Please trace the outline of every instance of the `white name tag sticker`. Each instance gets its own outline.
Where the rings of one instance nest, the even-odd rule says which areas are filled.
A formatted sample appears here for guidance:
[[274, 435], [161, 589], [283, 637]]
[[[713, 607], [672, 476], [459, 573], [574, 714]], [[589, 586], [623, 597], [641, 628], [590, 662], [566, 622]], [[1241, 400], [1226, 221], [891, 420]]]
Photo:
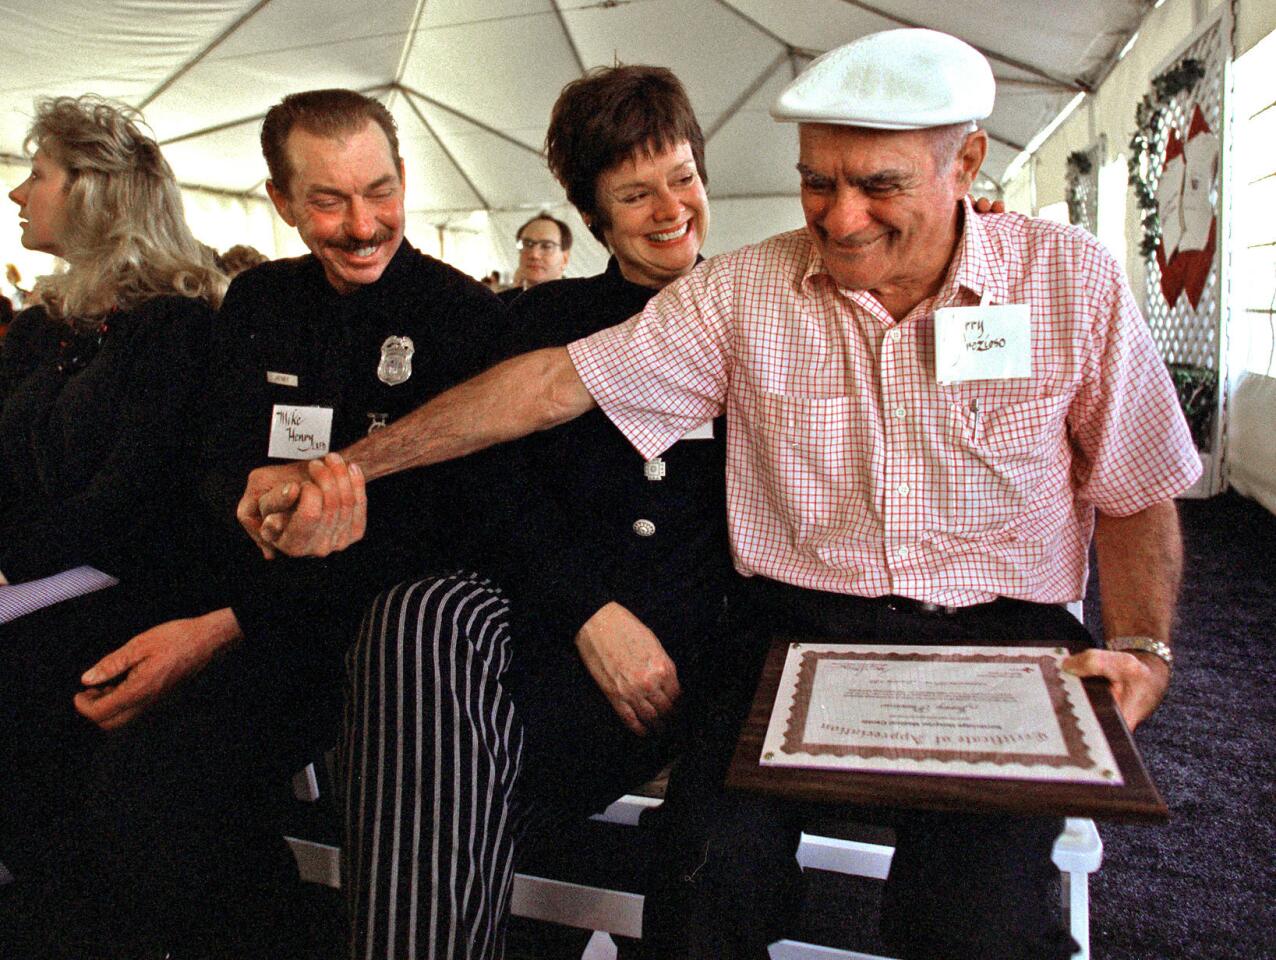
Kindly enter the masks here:
[[709, 420], [683, 435], [682, 440], [709, 440], [713, 439], [713, 420]]
[[331, 427], [333, 412], [332, 408], [277, 404], [272, 407], [268, 457], [293, 460], [318, 458], [329, 452]]
[[299, 386], [299, 381], [296, 375], [287, 373], [272, 371], [266, 371], [266, 378], [267, 382], [273, 384], [294, 387]]
[[1032, 377], [1030, 309], [1026, 303], [969, 307], [942, 308], [935, 312], [936, 380], [942, 384], [979, 380], [1023, 379]]

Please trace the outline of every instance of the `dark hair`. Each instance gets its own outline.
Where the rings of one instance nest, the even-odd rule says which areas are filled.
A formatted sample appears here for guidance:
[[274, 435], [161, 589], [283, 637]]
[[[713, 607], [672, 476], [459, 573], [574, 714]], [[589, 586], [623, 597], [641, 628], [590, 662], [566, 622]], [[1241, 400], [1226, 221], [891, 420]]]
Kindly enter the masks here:
[[242, 244], [235, 244], [218, 256], [221, 267], [228, 277], [233, 278], [238, 274], [268, 261], [268, 257], [250, 245]]
[[704, 137], [681, 82], [666, 68], [638, 65], [596, 68], [563, 88], [552, 110], [545, 148], [548, 166], [600, 243], [609, 224], [603, 211], [598, 207], [596, 189], [600, 174], [637, 154], [652, 155], [672, 148], [683, 141], [689, 142], [701, 181], [708, 183], [704, 160]]
[[325, 89], [290, 94], [266, 113], [261, 130], [261, 145], [273, 186], [283, 193], [288, 194], [292, 172], [285, 147], [288, 137], [295, 126], [317, 136], [331, 138], [359, 132], [370, 121], [378, 124], [386, 136], [396, 172], [401, 166], [396, 124], [391, 114], [380, 102], [351, 90], [341, 89]]
[[546, 213], [542, 212], [527, 221], [519, 227], [516, 233], [516, 241], [521, 240], [524, 230], [533, 223], [540, 221], [547, 221], [556, 225], [560, 234], [560, 244], [563, 251], [570, 251], [572, 244], [572, 232], [566, 223]]

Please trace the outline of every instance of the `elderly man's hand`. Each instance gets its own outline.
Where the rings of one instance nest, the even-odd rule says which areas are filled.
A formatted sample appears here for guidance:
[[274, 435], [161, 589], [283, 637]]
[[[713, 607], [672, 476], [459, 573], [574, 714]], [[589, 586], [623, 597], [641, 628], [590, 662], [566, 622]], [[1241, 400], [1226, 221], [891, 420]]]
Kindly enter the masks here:
[[1090, 649], [1069, 657], [1062, 662], [1063, 668], [1078, 676], [1103, 676], [1110, 681], [1114, 697], [1131, 732], [1158, 707], [1166, 692], [1170, 679], [1170, 669], [1163, 661], [1151, 654]]
[[233, 613], [228, 607], [199, 617], [165, 622], [135, 636], [121, 647], [105, 656], [82, 675], [81, 682], [92, 687], [75, 695], [73, 702], [76, 710], [103, 730], [115, 729], [128, 723], [160, 701], [179, 685], [203, 670], [218, 652], [238, 640], [241, 634]]
[[681, 693], [676, 667], [653, 632], [626, 608], [615, 602], [609, 602], [592, 616], [577, 632], [576, 645], [582, 660], [598, 685], [626, 726], [639, 736], [658, 730]]
[[236, 512], [241, 522], [268, 559], [281, 552], [294, 557], [309, 556], [321, 557], [342, 550], [362, 538], [366, 529], [367, 504], [365, 478], [357, 465], [347, 464], [339, 454], [331, 453], [322, 459], [299, 464], [258, 468], [250, 474], [248, 486]]
[[262, 523], [271, 510], [262, 511], [263, 498], [268, 498], [265, 504], [275, 511], [286, 510], [296, 499], [302, 485], [308, 478], [308, 473], [303, 462], [258, 467], [249, 474], [245, 490], [236, 508], [236, 518], [267, 559], [273, 558], [276, 554], [273, 548], [262, 536]]
[[981, 214], [985, 214], [992, 213], [997, 214], [1004, 213], [1006, 209], [1003, 200], [990, 200], [986, 197], [972, 198], [971, 199], [975, 212]]

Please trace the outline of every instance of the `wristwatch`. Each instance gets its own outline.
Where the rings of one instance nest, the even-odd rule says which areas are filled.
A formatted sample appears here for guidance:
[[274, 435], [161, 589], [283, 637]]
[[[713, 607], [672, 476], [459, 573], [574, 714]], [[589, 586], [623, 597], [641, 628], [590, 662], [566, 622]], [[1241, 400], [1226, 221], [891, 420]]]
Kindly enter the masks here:
[[1166, 643], [1148, 636], [1117, 636], [1106, 641], [1106, 645], [1109, 650], [1131, 652], [1135, 651], [1149, 653], [1161, 659], [1172, 672], [1174, 657], [1170, 646]]

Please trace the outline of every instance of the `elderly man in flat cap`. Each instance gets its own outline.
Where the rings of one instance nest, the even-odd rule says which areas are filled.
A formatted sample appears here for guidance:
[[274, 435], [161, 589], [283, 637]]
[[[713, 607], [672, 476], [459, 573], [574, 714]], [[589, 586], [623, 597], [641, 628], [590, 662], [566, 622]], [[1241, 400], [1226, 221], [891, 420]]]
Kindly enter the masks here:
[[[728, 417], [728, 505], [735, 565], [744, 578], [736, 613], [745, 635], [821, 635], [884, 643], [1065, 645], [1077, 652], [1064, 663], [1074, 674], [1106, 676], [1131, 729], [1153, 713], [1170, 683], [1170, 627], [1180, 576], [1181, 550], [1174, 498], [1194, 481], [1201, 468], [1168, 378], [1118, 265], [1097, 241], [1080, 230], [1010, 214], [976, 217], [964, 198], [985, 157], [987, 137], [975, 124], [991, 112], [995, 85], [986, 59], [958, 39], [922, 29], [873, 34], [824, 55], [784, 91], [772, 111], [778, 121], [799, 123], [801, 195], [807, 227], [713, 259], [657, 295], [640, 316], [575, 343], [509, 360], [347, 450], [368, 478], [444, 459], [565, 421], [598, 404], [644, 455], [654, 458], [694, 426], [725, 412]], [[904, 958], [1068, 957], [1074, 949], [1058, 914], [1051, 849], [1063, 822], [1059, 818], [887, 811], [898, 845], [883, 900], [882, 933], [888, 949]], [[724, 736], [715, 762], [711, 744], [704, 829], [712, 842], [694, 867], [702, 956], [762, 956], [759, 900], [725, 884], [757, 882], [748, 857], [793, 852], [797, 833], [779, 812], [777, 830], [740, 835], [739, 818], [761, 814], [747, 800], [715, 794], [731, 737]], [[255, 471], [240, 509], [251, 532], [288, 552], [327, 551], [357, 533], [362, 487], [344, 475], [324, 478], [328, 496], [304, 485], [296, 514], [261, 515], [292, 506], [300, 474]], [[1097, 649], [1063, 604], [1083, 596], [1091, 537], [1097, 548], [1107, 649]], [[638, 716], [656, 718], [669, 707], [668, 676], [643, 670], [645, 650], [634, 648], [629, 697]]]

